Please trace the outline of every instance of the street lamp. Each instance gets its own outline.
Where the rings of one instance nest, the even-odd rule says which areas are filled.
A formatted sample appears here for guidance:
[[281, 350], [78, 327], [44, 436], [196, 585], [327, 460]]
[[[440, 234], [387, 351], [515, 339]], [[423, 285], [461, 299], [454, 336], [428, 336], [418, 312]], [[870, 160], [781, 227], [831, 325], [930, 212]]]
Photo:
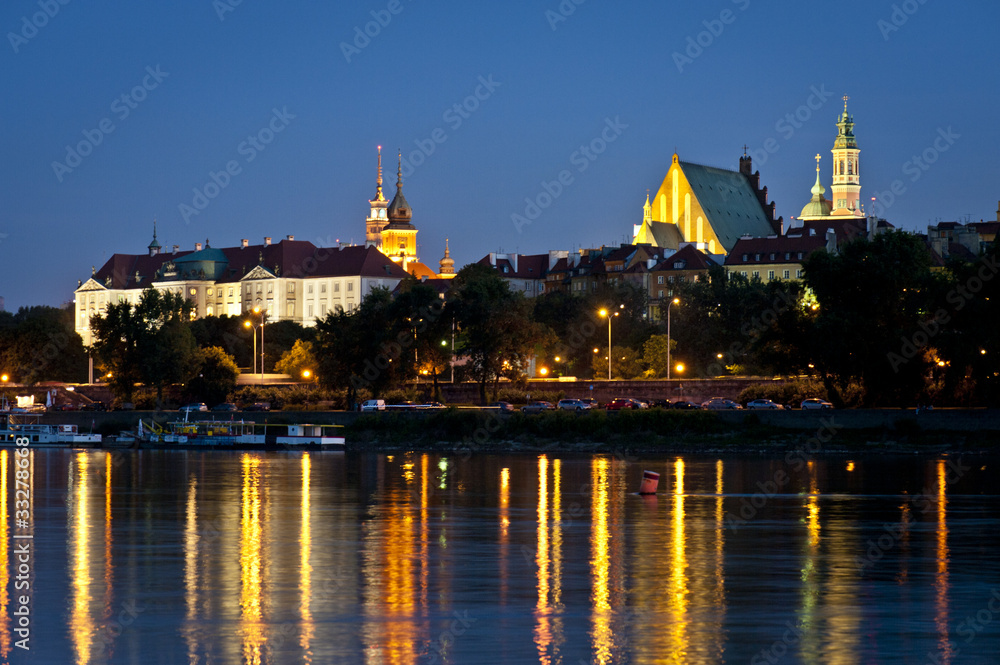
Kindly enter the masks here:
[[674, 298], [668, 303], [667, 312], [667, 335], [668, 339], [667, 358], [667, 380], [670, 380], [671, 360], [670, 361], [671, 349], [671, 334], [670, 330], [671, 326], [671, 308], [673, 304], [679, 304], [680, 302], [679, 298]]
[[[608, 320], [608, 381], [612, 379], [611, 365], [612, 345], [612, 337], [611, 326], [612, 318], [619, 316], [619, 312], [615, 312], [612, 314], [607, 308], [603, 308], [598, 312], [599, 316], [609, 319]], [[620, 309], [624, 309], [624, 303], [618, 308]]]
[[256, 327], [250, 320], [244, 321], [244, 326], [248, 329], [252, 329], [253, 331], [252, 335], [253, 341], [252, 368], [252, 374], [256, 374]]

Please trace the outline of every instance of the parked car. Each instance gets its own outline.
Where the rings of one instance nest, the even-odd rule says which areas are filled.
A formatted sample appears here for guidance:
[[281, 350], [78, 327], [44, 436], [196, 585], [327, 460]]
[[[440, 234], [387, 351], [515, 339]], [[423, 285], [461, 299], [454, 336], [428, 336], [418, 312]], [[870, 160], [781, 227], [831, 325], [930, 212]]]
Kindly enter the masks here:
[[600, 404], [599, 404], [598, 400], [591, 398], [583, 398], [579, 401], [590, 404], [591, 408], [600, 408]]
[[256, 402], [251, 405], [246, 406], [243, 411], [258, 412], [265, 412], [271, 410], [271, 404], [268, 402]]
[[742, 406], [730, 399], [718, 397], [714, 397], [702, 403], [701, 409], [718, 410], [733, 410], [742, 409]]
[[568, 398], [560, 400], [557, 404], [557, 408], [561, 410], [566, 410], [580, 412], [591, 409], [592, 405], [589, 403], [579, 399]]
[[833, 407], [832, 403], [823, 400], [818, 398], [807, 398], [801, 402], [800, 408], [804, 410], [815, 409], [832, 409]]
[[385, 401], [380, 399], [371, 399], [361, 403], [360, 411], [365, 412], [385, 411], [386, 407]]
[[495, 409], [499, 410], [500, 413], [513, 413], [515, 410], [512, 404], [508, 402], [503, 401], [500, 401], [489, 404], [488, 406]]
[[687, 410], [696, 410], [701, 409], [701, 405], [684, 400], [680, 400], [671, 403], [670, 406], [671, 409]]
[[235, 404], [231, 403], [221, 403], [212, 407], [210, 411], [217, 412], [235, 412], [239, 410]]
[[521, 408], [522, 413], [530, 414], [533, 413], [537, 414], [547, 410], [555, 410], [555, 406], [549, 402], [545, 401], [535, 401], [537, 402], [532, 402]]
[[781, 405], [776, 403], [771, 400], [762, 398], [749, 401], [746, 405], [746, 409], [749, 409], [783, 410], [785, 408]]
[[60, 404], [57, 404], [50, 408], [53, 411], [69, 411], [78, 410], [77, 405], [70, 403], [64, 403]]
[[614, 411], [626, 409], [637, 409], [646, 408], [644, 403], [632, 398], [624, 398], [620, 397], [614, 399], [605, 406], [605, 409], [609, 411]]
[[181, 412], [207, 412], [209, 409], [205, 403], [191, 403], [181, 407], [179, 410]]
[[671, 404], [670, 400], [664, 399], [646, 399], [645, 402], [649, 408], [670, 408]]
[[84, 405], [80, 407], [80, 411], [99, 411], [103, 412], [108, 410], [107, 406], [104, 402], [100, 401], [95, 401]]

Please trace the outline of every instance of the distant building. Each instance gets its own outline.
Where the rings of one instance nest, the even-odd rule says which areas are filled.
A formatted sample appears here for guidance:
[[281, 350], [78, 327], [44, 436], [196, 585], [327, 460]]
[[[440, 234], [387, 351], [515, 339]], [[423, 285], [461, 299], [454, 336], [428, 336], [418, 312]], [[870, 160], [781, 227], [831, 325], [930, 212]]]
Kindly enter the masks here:
[[270, 321], [292, 320], [309, 327], [333, 310], [353, 311], [371, 290], [380, 286], [392, 289], [407, 276], [401, 267], [373, 247], [349, 246], [320, 248], [307, 241], [296, 241], [292, 235], [274, 245], [268, 236], [262, 245], [252, 245], [244, 238], [239, 246], [220, 249], [196, 242], [194, 251], [162, 251], [155, 235], [146, 255], [114, 254], [99, 270], [94, 268], [89, 279], [80, 282], [75, 293], [76, 329], [86, 344], [91, 344], [90, 317], [104, 313], [109, 304], [125, 302], [137, 303], [143, 290], [150, 288], [181, 295], [193, 303], [195, 317], [222, 315], [239, 316], [249, 314], [256, 308], [266, 311]]
[[707, 278], [710, 268], [719, 266], [721, 262], [690, 245], [686, 245], [677, 252], [655, 264], [649, 271], [650, 275], [648, 291], [649, 299], [649, 319], [654, 320], [662, 320], [661, 314], [665, 309], [665, 303], [674, 297], [674, 291], [680, 284], [700, 281]]
[[566, 258], [568, 252], [553, 251], [547, 254], [533, 255], [526, 255], [515, 253], [490, 253], [477, 263], [493, 267], [508, 284], [512, 291], [520, 291], [527, 297], [536, 297], [544, 293], [546, 288], [546, 276], [549, 270], [561, 258]]
[[821, 184], [820, 164], [821, 156], [816, 154], [816, 179], [812, 190], [812, 198], [801, 211], [799, 220], [827, 220], [841, 218], [865, 218], [860, 199], [860, 152], [854, 132], [854, 118], [847, 111], [847, 102], [849, 98], [844, 96], [844, 112], [839, 116], [836, 124], [838, 131], [832, 150], [833, 162], [833, 185], [831, 189], [831, 199], [825, 199], [826, 188]]
[[832, 239], [835, 247], [835, 233], [831, 230], [828, 236], [812, 234], [789, 236], [773, 236], [765, 238], [743, 238], [739, 240], [725, 260], [725, 266], [729, 272], [740, 274], [752, 280], [756, 278], [766, 283], [775, 280], [792, 280], [801, 279], [803, 275], [802, 262], [815, 251], [828, 249], [828, 242]]
[[752, 171], [752, 159], [746, 155], [740, 158], [740, 171], [733, 171], [681, 161], [675, 153], [671, 165], [651, 204], [647, 195], [642, 224], [634, 226], [634, 244], [647, 244], [651, 247], [676, 251], [685, 243], [691, 243], [698, 249], [709, 254], [727, 254], [742, 235], [763, 236], [780, 233], [782, 220], [774, 218], [775, 206], [767, 201], [767, 188], [760, 189], [760, 173]]

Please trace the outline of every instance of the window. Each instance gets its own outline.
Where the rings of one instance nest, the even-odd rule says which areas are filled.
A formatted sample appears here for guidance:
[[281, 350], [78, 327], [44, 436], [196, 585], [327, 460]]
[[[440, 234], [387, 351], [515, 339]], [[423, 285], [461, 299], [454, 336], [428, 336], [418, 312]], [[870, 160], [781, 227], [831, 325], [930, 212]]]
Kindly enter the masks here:
[[668, 282], [671, 284], [673, 284], [675, 280], [674, 276], [669, 276], [668, 278]]
[[761, 259], [761, 255], [762, 254], [759, 253], [755, 254], [755, 259], [756, 261], [760, 261]]
[[776, 259], [776, 254], [772, 252], [770, 255], [770, 260], [773, 261]]
[[232, 297], [234, 294], [234, 289], [233, 287], [229, 287], [228, 292], [228, 296]]
[[214, 314], [214, 308], [211, 305], [207, 306], [206, 311], [207, 316], [213, 316]]
[[[327, 307], [325, 303], [321, 303], [320, 306], [320, 316], [322, 317], [326, 316], [327, 311]], [[339, 310], [339, 305], [338, 308]]]
[[189, 295], [194, 296], [198, 295], [197, 294], [197, 289], [195, 288], [190, 288], [189, 291]]
[[295, 286], [294, 282], [289, 282], [287, 285], [287, 293], [292, 294], [296, 293], [295, 292]]
[[748, 276], [747, 275], [747, 271], [743, 270], [744, 271], [740, 271], [740, 274], [744, 277]]
[[338, 282], [333, 284], [335, 293], [339, 293], [340, 291], [340, 283]]
[[758, 271], [753, 271], [752, 273], [752, 277], [755, 278], [759, 278], [760, 276], [760, 272]]
[[678, 276], [678, 282], [680, 283], [684, 283], [686, 280], [685, 276], [681, 275], [682, 276]]
[[[657, 283], [661, 285], [665, 283], [665, 277], [664, 275], [660, 275], [658, 276], [657, 277]], [[661, 291], [661, 295], [662, 297], [662, 293]]]
[[770, 281], [775, 279], [775, 274], [774, 270], [769, 270], [768, 273], [768, 280]]
[[796, 275], [798, 279], [801, 279], [803, 275], [803, 271], [804, 270], [800, 269], [798, 270], [797, 271], [797, 275]]
[[272, 294], [273, 292], [273, 283], [269, 282], [267, 285], [267, 292], [268, 294]]
[[749, 255], [745, 253], [744, 253], [742, 257], [743, 262], [747, 262], [749, 259]]
[[783, 279], [787, 280], [788, 279], [790, 278], [790, 271], [788, 270], [784, 270], [783, 275]]
[[353, 292], [353, 288], [354, 284], [353, 282], [348, 282], [347, 285], [347, 292]]
[[286, 308], [286, 315], [289, 317], [294, 317], [295, 311], [295, 306], [294, 302], [288, 302]]
[[320, 293], [321, 293], [325, 294], [327, 291], [327, 287], [326, 283], [322, 283], [320, 286]]
[[802, 260], [803, 258], [803, 254], [802, 252], [798, 252], [797, 254], [797, 258], [798, 260]]
[[307, 285], [307, 293], [309, 294], [313, 294], [314, 290], [314, 285], [311, 283]]
[[262, 293], [263, 286], [261, 283], [257, 283], [256, 286], [256, 293], [258, 294]]
[[785, 255], [785, 260], [787, 261], [791, 259], [791, 254], [790, 252], [786, 252]]
[[312, 303], [307, 306], [307, 315], [309, 319], [312, 319], [314, 315], [314, 311]]
[[664, 291], [661, 289], [662, 290], [658, 290], [658, 298], [660, 298], [662, 299], [664, 295]]
[[214, 291], [213, 288], [209, 287], [208, 289], [207, 287], [207, 296], [212, 296], [214, 295]]

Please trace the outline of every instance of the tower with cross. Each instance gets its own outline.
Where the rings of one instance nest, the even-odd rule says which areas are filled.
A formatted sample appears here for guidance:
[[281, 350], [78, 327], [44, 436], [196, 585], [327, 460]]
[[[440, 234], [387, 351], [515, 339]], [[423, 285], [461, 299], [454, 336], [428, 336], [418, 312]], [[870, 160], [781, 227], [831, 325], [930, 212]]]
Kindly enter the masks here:
[[832, 151], [833, 157], [833, 184], [831, 190], [831, 199], [833, 206], [833, 216], [863, 216], [860, 203], [860, 153], [854, 133], [854, 121], [847, 108], [849, 97], [844, 95], [844, 109], [837, 122], [838, 132]]

